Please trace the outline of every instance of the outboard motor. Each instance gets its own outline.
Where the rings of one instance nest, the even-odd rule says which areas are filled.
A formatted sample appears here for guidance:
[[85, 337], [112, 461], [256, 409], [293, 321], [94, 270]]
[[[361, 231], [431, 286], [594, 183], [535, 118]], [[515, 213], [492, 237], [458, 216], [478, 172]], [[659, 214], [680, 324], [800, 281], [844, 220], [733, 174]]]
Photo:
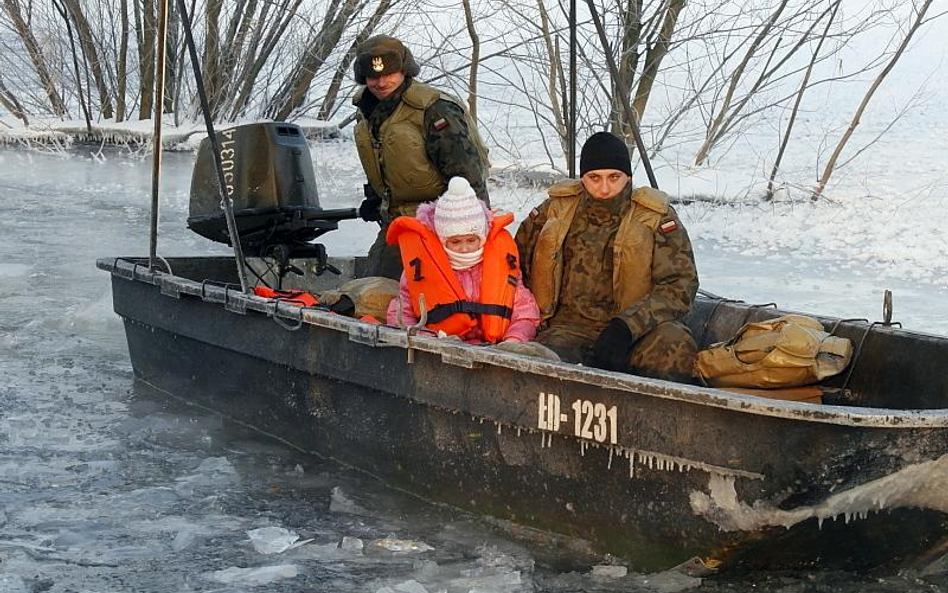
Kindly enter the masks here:
[[[282, 277], [287, 269], [295, 271], [288, 261], [295, 258], [319, 258], [318, 270], [325, 268], [325, 248], [309, 242], [323, 234], [338, 228], [338, 221], [358, 217], [354, 208], [327, 210], [320, 207], [311, 157], [305, 136], [298, 126], [282, 122], [268, 122], [242, 125], [216, 132], [227, 191], [231, 199], [240, 243], [245, 255], [276, 258]], [[218, 179], [209, 139], [204, 139], [200, 145], [192, 176], [188, 223], [190, 229], [213, 241], [231, 244], [220, 196]]]

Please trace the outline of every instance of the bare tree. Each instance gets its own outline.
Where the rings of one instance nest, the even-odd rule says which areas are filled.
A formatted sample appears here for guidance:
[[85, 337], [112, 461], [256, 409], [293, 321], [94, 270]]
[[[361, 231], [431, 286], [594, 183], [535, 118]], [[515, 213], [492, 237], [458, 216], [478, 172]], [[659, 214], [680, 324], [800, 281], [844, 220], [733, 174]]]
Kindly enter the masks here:
[[473, 13], [470, 0], [462, 0], [467, 31], [471, 41], [471, 55], [468, 85], [468, 110], [473, 121], [477, 122], [477, 82], [478, 66], [480, 54], [480, 40], [475, 25]]
[[6, 86], [3, 81], [2, 77], [0, 77], [0, 104], [12, 114], [23, 122], [24, 126], [29, 126], [29, 120], [26, 112], [16, 97]]
[[349, 71], [356, 54], [358, 46], [371, 36], [391, 7], [397, 4], [399, 0], [381, 0], [372, 15], [368, 18], [360, 31], [350, 45], [348, 50], [339, 62], [319, 110], [318, 118], [326, 120], [334, 113], [337, 99], [343, 80]]
[[135, 11], [136, 32], [138, 45], [139, 79], [139, 94], [140, 98], [139, 111], [139, 120], [149, 119], [153, 111], [153, 102], [155, 90], [155, 70], [157, 19], [155, 0], [133, 0]]
[[81, 7], [78, 0], [62, 0], [65, 7], [75, 26], [79, 39], [85, 63], [89, 68], [99, 96], [99, 112], [105, 118], [110, 120], [113, 116], [113, 110], [111, 96], [103, 72], [102, 61], [92, 31], [90, 24]]
[[862, 99], [849, 125], [836, 146], [825, 167], [817, 186], [812, 195], [813, 200], [819, 199], [835, 169], [837, 161], [842, 152], [858, 125], [874, 94], [879, 87], [898, 62], [914, 35], [925, 22], [925, 16], [933, 0], [923, 0], [922, 6], [917, 9], [916, 15], [897, 49], [881, 72], [877, 76]]
[[364, 5], [361, 0], [332, 0], [320, 27], [313, 30], [310, 37], [306, 43], [304, 52], [290, 74], [286, 77], [265, 111], [268, 117], [282, 121], [303, 104], [305, 97], [315, 76], [337, 45], [345, 29], [353, 17]]
[[126, 114], [126, 103], [127, 81], [128, 68], [127, 67], [128, 45], [130, 30], [128, 16], [128, 0], [120, 0], [118, 17], [120, 22], [119, 48], [117, 57], [116, 72], [117, 87], [116, 94], [116, 112], [115, 114], [116, 122], [121, 122], [125, 120]]
[[801, 84], [796, 96], [772, 169], [768, 182], [768, 186], [765, 196], [766, 201], [772, 200], [774, 196], [774, 182], [782, 161], [783, 156], [789, 143], [799, 109], [813, 70], [823, 45], [827, 38], [841, 3], [841, 0], [835, 0], [828, 9], [830, 13], [826, 25], [809, 62]]
[[68, 111], [57, 89], [53, 78], [48, 69], [46, 59], [30, 27], [24, 18], [18, 0], [3, 0], [4, 7], [29, 55], [34, 69], [40, 80], [54, 114], [61, 117], [66, 116]]

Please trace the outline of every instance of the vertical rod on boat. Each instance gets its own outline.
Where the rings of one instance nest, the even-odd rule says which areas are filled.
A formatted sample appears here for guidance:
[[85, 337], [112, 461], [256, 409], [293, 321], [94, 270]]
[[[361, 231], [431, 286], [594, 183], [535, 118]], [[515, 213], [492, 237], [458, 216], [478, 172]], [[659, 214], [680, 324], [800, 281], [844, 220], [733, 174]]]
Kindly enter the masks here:
[[[630, 100], [625, 88], [616, 83], [616, 89], [619, 95], [619, 99], [623, 106], [625, 114], [632, 132], [634, 140], [650, 183], [653, 188], [658, 189], [658, 184], [655, 176], [639, 129], [637, 117], [631, 107]], [[597, 31], [613, 80], [619, 82], [619, 75], [618, 68], [612, 55], [608, 41], [605, 36], [605, 30], [593, 0], [586, 0], [589, 9]]]
[[220, 150], [213, 124], [212, 117], [201, 73], [199, 60], [194, 42], [190, 17], [184, 0], [177, 0], [178, 5], [181, 16], [190, 58], [206, 127], [217, 174], [222, 207], [224, 211], [230, 240], [234, 251], [241, 288], [244, 293], [249, 292], [249, 286], [245, 269], [245, 263], [231, 201], [224, 173]]
[[576, 108], [577, 66], [576, 31], [577, 27], [576, 0], [570, 0], [569, 15], [570, 34], [569, 39], [570, 65], [569, 112], [568, 117], [569, 125], [567, 143], [568, 174], [570, 178], [575, 178], [576, 160]]
[[153, 156], [151, 216], [149, 264], [149, 270], [155, 270], [157, 261], [158, 222], [159, 214], [159, 185], [162, 155], [162, 119], [164, 104], [164, 90], [166, 67], [166, 45], [168, 14], [168, 0], [159, 0], [158, 17], [157, 46], [155, 59], [156, 65], [155, 79], [153, 151]]

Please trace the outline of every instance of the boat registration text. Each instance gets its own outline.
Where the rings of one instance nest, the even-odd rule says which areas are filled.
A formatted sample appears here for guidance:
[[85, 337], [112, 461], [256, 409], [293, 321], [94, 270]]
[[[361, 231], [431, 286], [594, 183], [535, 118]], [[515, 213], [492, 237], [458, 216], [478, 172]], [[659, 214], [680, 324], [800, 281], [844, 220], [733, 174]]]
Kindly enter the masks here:
[[581, 399], [576, 400], [565, 410], [561, 405], [561, 399], [557, 394], [540, 392], [538, 399], [538, 429], [546, 431], [559, 432], [561, 425], [568, 426], [572, 423], [573, 435], [579, 438], [587, 439], [602, 443], [617, 444], [618, 425], [617, 406], [608, 407], [604, 404]]

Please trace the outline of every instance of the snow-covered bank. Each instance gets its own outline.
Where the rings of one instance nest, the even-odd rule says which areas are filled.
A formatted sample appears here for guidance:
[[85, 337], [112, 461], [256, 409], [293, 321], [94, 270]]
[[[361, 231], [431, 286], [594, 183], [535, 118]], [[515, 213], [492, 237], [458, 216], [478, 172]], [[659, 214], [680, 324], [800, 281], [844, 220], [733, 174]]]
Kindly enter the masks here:
[[[90, 123], [80, 120], [33, 119], [27, 127], [21, 120], [8, 116], [0, 118], [0, 145], [10, 145], [24, 147], [62, 148], [80, 144], [92, 144], [113, 147], [126, 147], [131, 148], [150, 147], [153, 142], [154, 128], [153, 120], [133, 120], [117, 123], [112, 120], [106, 120]], [[188, 122], [177, 125], [169, 117], [162, 125], [162, 145], [165, 150], [194, 150], [206, 135], [206, 130], [202, 122]], [[312, 119], [302, 119], [295, 122], [309, 139], [339, 138], [340, 128], [334, 123]], [[237, 124], [220, 125], [221, 130]], [[253, 123], [248, 121], [239, 123]]]

